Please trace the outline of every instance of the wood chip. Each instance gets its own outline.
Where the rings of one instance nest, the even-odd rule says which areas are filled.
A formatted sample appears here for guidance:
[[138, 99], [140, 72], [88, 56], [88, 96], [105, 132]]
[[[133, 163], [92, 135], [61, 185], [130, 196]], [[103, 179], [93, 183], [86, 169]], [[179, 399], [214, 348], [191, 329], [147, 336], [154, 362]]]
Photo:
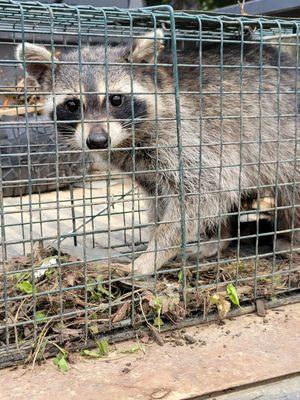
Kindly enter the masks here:
[[31, 106], [23, 107], [25, 106], [11, 108], [5, 109], [7, 108], [1, 108], [0, 111], [0, 116], [9, 116], [24, 115], [28, 113], [39, 113], [43, 111], [44, 107], [44, 106], [37, 105], [35, 106]]

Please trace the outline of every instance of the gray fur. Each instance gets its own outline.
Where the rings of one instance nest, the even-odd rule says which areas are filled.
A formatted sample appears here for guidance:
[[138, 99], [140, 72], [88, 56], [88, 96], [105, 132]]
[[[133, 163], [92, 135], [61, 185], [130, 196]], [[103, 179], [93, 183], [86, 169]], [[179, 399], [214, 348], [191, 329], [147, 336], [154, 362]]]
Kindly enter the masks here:
[[[179, 67], [181, 128], [180, 134], [183, 147], [182, 156], [184, 172], [184, 204], [186, 224], [187, 242], [193, 242], [207, 237], [207, 233], [216, 231], [220, 223], [226, 237], [226, 214], [239, 207], [240, 193], [243, 198], [257, 197], [259, 185], [263, 194], [264, 187], [273, 191], [278, 207], [287, 207], [278, 211], [278, 229], [287, 230], [292, 228], [292, 204], [299, 204], [299, 188], [296, 183], [294, 192], [292, 183], [299, 180], [299, 166], [293, 161], [300, 156], [295, 144], [299, 137], [297, 129], [298, 113], [298, 100], [295, 96], [296, 80], [295, 61], [283, 53], [279, 61], [277, 50], [264, 44], [261, 60], [259, 54], [259, 45], [245, 45], [242, 76], [240, 66], [240, 47], [236, 45], [224, 46], [223, 68], [220, 67], [220, 49], [218, 45], [204, 50], [199, 64], [199, 52], [180, 53], [178, 62], [191, 64], [195, 67]], [[156, 213], [153, 199], [151, 218], [153, 225], [147, 252], [135, 260], [135, 270], [140, 273], [151, 273], [177, 254], [181, 248], [180, 178], [178, 170], [178, 151], [175, 104], [175, 95], [166, 93], [174, 93], [172, 67], [158, 67], [158, 85], [155, 89], [154, 68], [145, 64], [133, 69], [134, 80], [146, 85], [150, 93], [157, 89], [157, 98], [160, 104], [157, 110], [157, 124], [153, 121], [139, 121], [135, 127], [135, 178], [150, 197], [159, 196]], [[57, 65], [55, 72], [54, 91], [77, 91], [79, 72], [78, 65]], [[99, 81], [105, 82], [105, 67], [97, 65], [84, 65], [82, 71], [83, 91], [97, 91]], [[110, 155], [111, 163], [125, 172], [132, 173], [133, 165], [132, 150], [118, 151], [113, 150]], [[130, 67], [125, 65], [119, 66], [110, 65], [108, 73], [108, 91], [114, 82], [129, 79]], [[94, 62], [104, 60], [105, 51], [102, 46], [83, 48], [81, 54], [83, 62]], [[119, 46], [107, 48], [108, 64], [125, 60], [129, 53], [128, 48]], [[107, 119], [106, 108], [93, 107], [93, 100], [84, 118]], [[116, 148], [132, 147], [131, 129], [124, 132], [124, 138]], [[167, 50], [161, 50], [159, 56], [159, 63], [171, 63], [171, 53]], [[155, 118], [155, 96], [148, 96], [149, 117]], [[74, 51], [62, 57], [69, 61], [78, 61], [78, 52]], [[299, 209], [295, 208], [294, 227], [299, 228]], [[106, 158], [107, 152], [100, 151], [99, 157]], [[49, 89], [49, 78], [42, 83]], [[153, 147], [150, 149], [138, 149], [141, 147]], [[141, 172], [152, 170], [159, 172]], [[275, 192], [276, 182], [279, 188]], [[259, 64], [263, 66], [260, 73]]]

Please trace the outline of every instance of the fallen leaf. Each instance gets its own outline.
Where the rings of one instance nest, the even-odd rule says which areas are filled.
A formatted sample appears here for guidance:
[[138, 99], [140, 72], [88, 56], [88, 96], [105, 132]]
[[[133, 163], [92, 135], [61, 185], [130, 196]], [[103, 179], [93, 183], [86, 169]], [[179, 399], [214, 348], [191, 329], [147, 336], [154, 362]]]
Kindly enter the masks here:
[[211, 305], [212, 304], [217, 306], [217, 308], [219, 316], [221, 319], [225, 318], [231, 307], [231, 304], [225, 298], [225, 297], [217, 293], [214, 293], [210, 298]]
[[41, 311], [37, 311], [36, 314], [36, 322], [39, 324], [45, 322], [46, 317], [45, 313]]
[[133, 345], [128, 349], [122, 351], [121, 353], [134, 353], [138, 351], [142, 351], [142, 349], [140, 345], [136, 344]]
[[112, 321], [114, 323], [118, 322], [124, 319], [126, 316], [129, 309], [129, 301], [125, 301], [120, 307], [116, 313]]
[[90, 357], [93, 358], [100, 358], [101, 356], [98, 349], [93, 349], [95, 350], [82, 350], [81, 354], [84, 356]]
[[28, 281], [21, 281], [23, 282], [19, 282], [16, 286], [16, 288], [23, 292], [27, 294], [31, 294], [33, 293], [33, 289], [32, 284]]
[[232, 283], [231, 283], [227, 285], [226, 290], [232, 303], [240, 307], [241, 307], [239, 301], [238, 294], [236, 289]]
[[154, 318], [154, 325], [158, 327], [160, 329], [161, 326], [165, 324], [164, 323], [160, 317], [161, 316], [158, 316]]
[[60, 372], [64, 373], [68, 371], [69, 369], [69, 367], [67, 361], [68, 353], [65, 351], [60, 351], [57, 355], [53, 360], [53, 362], [58, 368]]
[[81, 354], [88, 357], [97, 358], [104, 357], [108, 355], [109, 346], [107, 340], [102, 340], [98, 342], [97, 343], [98, 347], [96, 349], [90, 350], [86, 349], [81, 351]]
[[104, 356], [108, 355], [108, 353], [109, 345], [107, 340], [102, 340], [97, 342], [99, 351], [102, 356]]
[[219, 303], [217, 305], [218, 312], [221, 319], [224, 319], [229, 311], [231, 307], [230, 302], [229, 302], [222, 296], [221, 295]]
[[76, 278], [75, 274], [71, 273], [68, 273], [65, 277], [65, 278], [67, 285], [73, 287], [75, 284]]
[[92, 335], [97, 335], [99, 333], [99, 329], [97, 325], [96, 324], [92, 324], [89, 326], [89, 330]]

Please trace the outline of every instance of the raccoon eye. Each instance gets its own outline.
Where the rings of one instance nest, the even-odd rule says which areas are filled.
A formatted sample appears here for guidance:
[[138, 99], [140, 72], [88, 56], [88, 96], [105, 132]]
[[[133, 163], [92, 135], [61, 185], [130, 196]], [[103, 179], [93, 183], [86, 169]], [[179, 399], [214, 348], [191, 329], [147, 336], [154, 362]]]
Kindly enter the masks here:
[[109, 95], [109, 100], [112, 106], [116, 107], [120, 106], [123, 102], [123, 96], [119, 94]]
[[77, 99], [70, 99], [65, 102], [65, 106], [66, 110], [72, 113], [73, 113], [79, 110], [80, 106], [80, 101]]

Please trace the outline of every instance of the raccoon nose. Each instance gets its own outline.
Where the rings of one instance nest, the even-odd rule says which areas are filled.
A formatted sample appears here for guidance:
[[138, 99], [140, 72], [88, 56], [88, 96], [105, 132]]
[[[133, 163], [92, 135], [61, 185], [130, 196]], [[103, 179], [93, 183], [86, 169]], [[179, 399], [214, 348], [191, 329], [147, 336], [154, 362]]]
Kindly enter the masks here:
[[104, 132], [97, 132], [91, 131], [93, 132], [90, 132], [86, 141], [87, 147], [90, 149], [106, 149], [108, 146], [108, 137], [106, 133]]

